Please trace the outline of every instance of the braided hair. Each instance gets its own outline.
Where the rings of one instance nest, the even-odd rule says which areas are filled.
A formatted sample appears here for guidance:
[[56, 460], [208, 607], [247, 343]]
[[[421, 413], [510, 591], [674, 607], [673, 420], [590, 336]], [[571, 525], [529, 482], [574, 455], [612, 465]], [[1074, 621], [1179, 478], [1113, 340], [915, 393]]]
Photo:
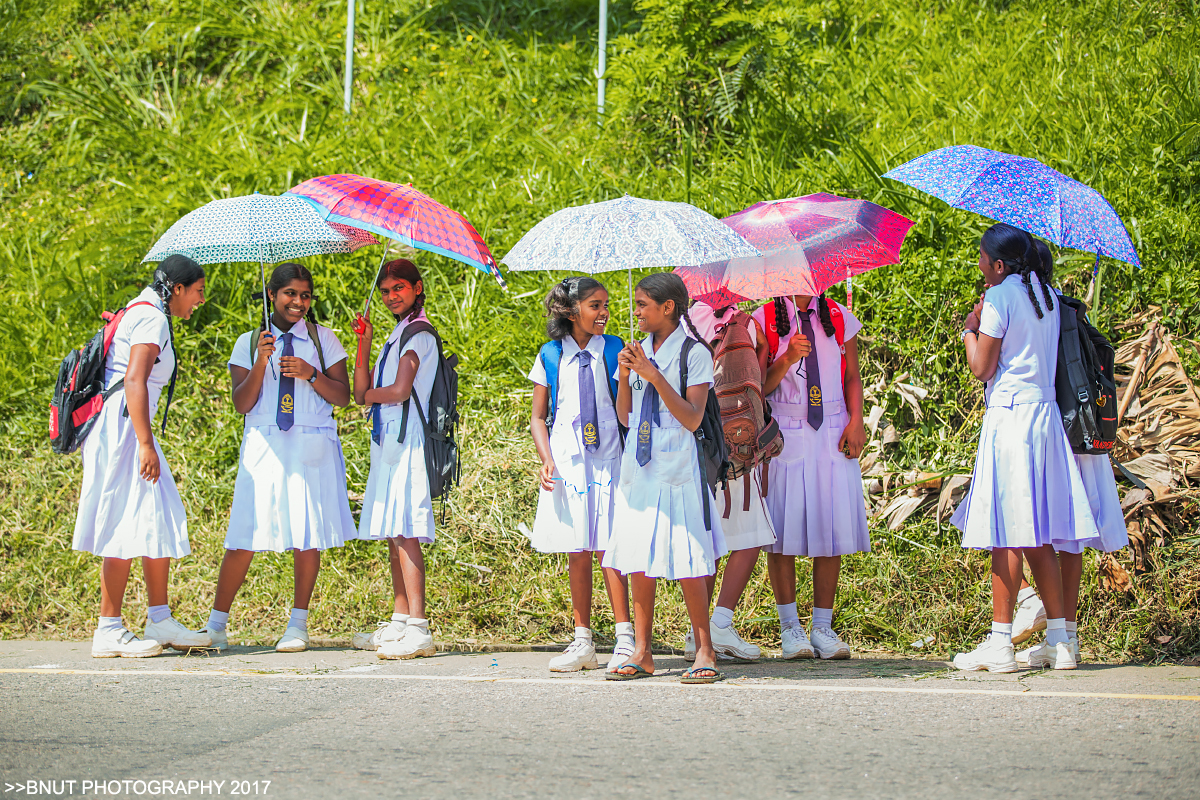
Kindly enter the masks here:
[[1054, 310], [1053, 293], [1050, 289], [1053, 279], [1053, 258], [1049, 248], [1044, 242], [1037, 240], [1035, 243], [1041, 267], [1036, 271], [1045, 293], [1048, 310]]
[[685, 284], [679, 276], [672, 272], [662, 272], [647, 276], [639, 281], [636, 288], [646, 294], [656, 303], [661, 305], [669, 300], [674, 301], [674, 322], [679, 323], [681, 319], [694, 336], [713, 354], [713, 348], [699, 333], [688, 313], [688, 308], [691, 302]]
[[[162, 301], [168, 324], [169, 346], [174, 354], [173, 325], [171, 321], [172, 314], [170, 302], [176, 286], [189, 287], [205, 277], [204, 269], [194, 260], [181, 254], [173, 254], [160, 262], [154, 273], [150, 288]], [[170, 380], [161, 426], [164, 433], [178, 371], [178, 357], [176, 357]]]
[[[399, 258], [386, 263], [381, 270], [377, 282], [377, 288], [386, 279], [402, 280], [414, 287], [417, 283], [422, 281], [419, 270], [413, 262], [407, 259]], [[423, 286], [422, 292], [417, 295], [412, 306], [404, 316], [393, 315], [397, 322], [404, 321], [413, 321], [421, 314], [425, 304], [426, 296]]]
[[1030, 300], [1039, 319], [1043, 318], [1044, 314], [1032, 284], [1032, 277], [1037, 274], [1048, 309], [1053, 310], [1054, 306], [1052, 296], [1047, 283], [1041, 280], [1042, 260], [1033, 237], [1025, 231], [1003, 223], [998, 223], [987, 230], [983, 235], [980, 246], [984, 253], [993, 261], [1002, 261], [1006, 268], [1006, 275], [1020, 275]]
[[[787, 298], [781, 297], [772, 298], [774, 305], [776, 330], [778, 335], [781, 339], [791, 332], [791, 320], [786, 307]], [[831, 338], [835, 336], [836, 332], [833, 325], [824, 291], [818, 297], [818, 317], [825, 335]], [[802, 312], [797, 309], [797, 317]]]
[[587, 276], [571, 276], [555, 285], [546, 296], [544, 303], [547, 320], [546, 329], [548, 337], [552, 340], [561, 340], [573, 333], [573, 323], [571, 318], [579, 313], [580, 305], [597, 290], [606, 290], [599, 281]]

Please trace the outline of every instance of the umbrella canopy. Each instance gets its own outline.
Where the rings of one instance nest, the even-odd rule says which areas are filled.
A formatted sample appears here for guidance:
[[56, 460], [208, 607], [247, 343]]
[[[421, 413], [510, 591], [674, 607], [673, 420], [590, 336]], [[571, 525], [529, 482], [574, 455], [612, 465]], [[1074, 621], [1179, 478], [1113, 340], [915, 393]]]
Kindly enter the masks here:
[[794, 198], [761, 202], [721, 220], [761, 251], [762, 256], [677, 268], [692, 297], [718, 308], [741, 301], [793, 295], [818, 295], [834, 285], [882, 265], [898, 263], [901, 245], [913, 222], [901, 215], [870, 202], [821, 193]]
[[1108, 256], [1140, 267], [1140, 261], [1122, 221], [1108, 202], [1100, 193], [1034, 159], [1016, 156], [971, 145], [945, 147], [926, 154], [891, 170], [884, 175], [942, 199], [949, 204], [1022, 229], [1062, 246]]
[[619, 199], [563, 209], [544, 219], [522, 237], [501, 261], [515, 271], [564, 270], [589, 274], [639, 268], [657, 268], [706, 263], [740, 257], [758, 256], [759, 252], [734, 231], [704, 211], [685, 203], [647, 200], [626, 195]]
[[449, 257], [493, 275], [503, 284], [494, 258], [478, 232], [461, 214], [441, 204], [407, 184], [398, 184], [352, 174], [338, 174], [312, 178], [294, 187], [285, 196], [299, 197], [310, 203], [327, 220], [361, 229], [396, 240], [405, 245]]
[[294, 197], [255, 194], [215, 200], [181, 217], [159, 239], [143, 259], [143, 263], [160, 261], [173, 254], [183, 254], [202, 264], [244, 262], [276, 263], [314, 255], [352, 252], [362, 246], [379, 243], [370, 233], [345, 226], [328, 224], [307, 202]]

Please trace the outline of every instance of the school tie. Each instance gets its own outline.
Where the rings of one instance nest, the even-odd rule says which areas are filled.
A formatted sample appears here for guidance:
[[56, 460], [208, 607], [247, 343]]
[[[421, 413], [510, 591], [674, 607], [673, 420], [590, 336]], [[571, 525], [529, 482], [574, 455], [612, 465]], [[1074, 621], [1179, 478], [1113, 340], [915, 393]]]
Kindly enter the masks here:
[[[372, 441], [376, 444], [380, 443], [382, 430], [381, 419], [381, 403], [373, 403], [371, 411], [371, 433]], [[376, 366], [376, 379], [375, 388], [381, 387], [383, 378], [383, 370], [386, 360], [394, 342], [390, 340], [386, 342], [380, 358]]]
[[[639, 466], [644, 466], [651, 459], [651, 451], [652, 425], [659, 424], [658, 393], [656, 389], [652, 384], [648, 384], [644, 392], [637, 433], [636, 458]], [[657, 368], [656, 362], [651, 358], [649, 362]]]
[[586, 350], [581, 350], [578, 356], [579, 362], [579, 375], [580, 417], [582, 425], [582, 433], [585, 450], [590, 453], [595, 453], [598, 449], [598, 416], [594, 378], [593, 372], [591, 368], [592, 354]]
[[[281, 431], [289, 431], [294, 421], [294, 400], [295, 378], [281, 375], [279, 379], [279, 396], [277, 414], [277, 424]], [[292, 341], [294, 334], [289, 332], [283, 334], [284, 347], [282, 353], [283, 358], [294, 356], [294, 350]]]
[[807, 418], [810, 425], [814, 430], [819, 430], [823, 422], [823, 402], [816, 342], [810, 316], [815, 310], [809, 309], [800, 316], [802, 332], [811, 345], [811, 350], [804, 360], [808, 393], [808, 411]]

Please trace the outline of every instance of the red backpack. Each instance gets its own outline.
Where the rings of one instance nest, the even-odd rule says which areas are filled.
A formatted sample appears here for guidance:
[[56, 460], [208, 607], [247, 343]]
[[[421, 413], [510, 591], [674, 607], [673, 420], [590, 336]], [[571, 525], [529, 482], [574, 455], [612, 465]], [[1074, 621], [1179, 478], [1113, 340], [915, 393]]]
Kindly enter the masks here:
[[[845, 345], [845, 323], [839, 307], [835, 301], [825, 298], [826, 303], [835, 332], [835, 338], [841, 353], [841, 375], [844, 384], [846, 368]], [[764, 306], [764, 319], [769, 352], [769, 364], [774, 362], [779, 348], [780, 338], [776, 324], [775, 300], [770, 300]]]
[[104, 326], [82, 347], [69, 353], [61, 363], [50, 408], [49, 433], [53, 450], [57, 453], [66, 454], [78, 449], [96, 421], [107, 398], [123, 387], [123, 378], [105, 391], [104, 386], [106, 359], [121, 320], [129, 309], [142, 305], [155, 306], [151, 302], [141, 301], [113, 312], [102, 312]]

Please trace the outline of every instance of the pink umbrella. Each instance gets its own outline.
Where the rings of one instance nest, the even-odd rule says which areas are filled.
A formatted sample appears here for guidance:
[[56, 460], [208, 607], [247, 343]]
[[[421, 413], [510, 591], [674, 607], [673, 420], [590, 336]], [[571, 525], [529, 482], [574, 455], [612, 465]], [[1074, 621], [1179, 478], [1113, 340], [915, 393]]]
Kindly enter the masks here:
[[715, 307], [778, 296], [817, 295], [836, 284], [880, 266], [898, 263], [901, 244], [914, 221], [869, 201], [844, 198], [824, 193], [789, 199], [761, 202], [721, 220], [762, 252], [761, 258], [741, 258], [694, 267], [679, 267], [675, 270], [687, 285], [691, 296]]

